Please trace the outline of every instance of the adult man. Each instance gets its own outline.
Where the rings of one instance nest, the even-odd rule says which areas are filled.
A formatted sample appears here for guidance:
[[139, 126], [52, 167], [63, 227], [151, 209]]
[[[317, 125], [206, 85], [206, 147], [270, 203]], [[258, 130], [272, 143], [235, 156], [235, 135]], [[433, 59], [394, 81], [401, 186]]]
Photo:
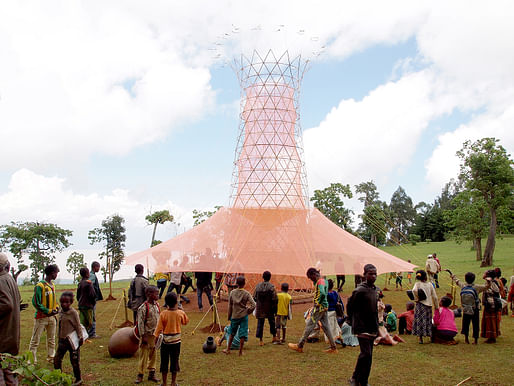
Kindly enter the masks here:
[[437, 273], [435, 273], [434, 278], [434, 280], [436, 288], [440, 288], [438, 278], [438, 273], [442, 270], [440, 261], [438, 258], [436, 253], [433, 253], [432, 255], [434, 260], [437, 262], [438, 270], [437, 268]]
[[[100, 271], [100, 262], [94, 261], [91, 265], [90, 277], [89, 279], [92, 284], [96, 294], [96, 302], [97, 302], [104, 299], [100, 287], [98, 278], [96, 274]], [[92, 326], [88, 333], [90, 339], [97, 338], [101, 337], [96, 334], [96, 303], [95, 304], [93, 310], [93, 321]]]
[[129, 291], [129, 295], [128, 306], [133, 312], [133, 319], [135, 324], [137, 320], [137, 311], [140, 305], [144, 303], [147, 300], [145, 290], [149, 286], [149, 282], [147, 278], [143, 276], [144, 270], [144, 266], [141, 264], [137, 264], [135, 267], [136, 276], [131, 282]]
[[[20, 307], [21, 297], [16, 282], [9, 273], [10, 264], [7, 257], [4, 253], [0, 253], [0, 353], [8, 353], [14, 355], [18, 355], [19, 351], [20, 331]], [[0, 384], [13, 385], [17, 385], [17, 380], [8, 368], [2, 370], [0, 362]]]
[[435, 286], [435, 277], [440, 270], [440, 266], [434, 258], [433, 255], [428, 255], [427, 258], [425, 268], [426, 272], [428, 276], [428, 280]]
[[37, 361], [37, 348], [39, 345], [42, 332], [46, 329], [47, 349], [47, 361], [53, 363], [55, 352], [55, 337], [57, 321], [58, 307], [53, 280], [55, 280], [59, 272], [58, 265], [52, 264], [45, 267], [44, 271], [45, 275], [45, 279], [38, 282], [34, 289], [34, 294], [32, 299], [32, 303], [36, 311], [33, 331], [29, 346], [29, 350], [33, 353], [35, 364]]
[[259, 345], [264, 346], [263, 337], [264, 323], [267, 318], [270, 328], [270, 332], [273, 338], [272, 343], [277, 342], [275, 319], [274, 317], [276, 313], [277, 303], [278, 299], [274, 285], [270, 283], [271, 275], [270, 271], [265, 271], [262, 275], [263, 281], [256, 286], [253, 297], [256, 302], [256, 312], [257, 323], [256, 336], [259, 340]]
[[313, 298], [314, 304], [311, 314], [307, 320], [303, 335], [297, 344], [288, 343], [289, 348], [298, 352], [303, 352], [303, 347], [307, 339], [319, 322], [321, 322], [324, 331], [330, 343], [330, 348], [324, 352], [329, 353], [337, 353], [337, 349], [332, 335], [328, 318], [327, 286], [324, 278], [322, 278], [319, 272], [316, 268], [311, 267], [307, 271], [306, 276], [315, 284], [314, 300]]
[[203, 308], [202, 299], [202, 294], [205, 293], [211, 306], [213, 305], [213, 300], [211, 290], [212, 292], [212, 272], [196, 272], [194, 273], [196, 280], [197, 289], [198, 307], [201, 312]]
[[348, 322], [352, 327], [352, 333], [357, 336], [361, 351], [352, 377], [349, 381], [351, 385], [360, 386], [367, 386], [372, 363], [372, 352], [375, 338], [378, 333], [378, 293], [374, 283], [377, 277], [377, 271], [375, 266], [367, 263], [364, 267], [364, 280], [353, 292], [347, 303]]

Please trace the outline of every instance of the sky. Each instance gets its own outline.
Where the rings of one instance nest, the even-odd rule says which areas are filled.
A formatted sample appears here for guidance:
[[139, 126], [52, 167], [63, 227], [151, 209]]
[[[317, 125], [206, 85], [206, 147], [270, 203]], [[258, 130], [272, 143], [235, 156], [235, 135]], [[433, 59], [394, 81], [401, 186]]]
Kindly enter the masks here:
[[[514, 149], [514, 3], [507, 1], [488, 3], [481, 1], [375, 1], [360, 2], [338, 1], [261, 1], [257, 2], [211, 1], [18, 1], [5, 0], [0, 5], [0, 225], [16, 221], [45, 221], [73, 231], [72, 246], [57, 257], [63, 271], [65, 258], [73, 251], [85, 253], [88, 263], [97, 257], [98, 247], [89, 245], [86, 233], [115, 212], [126, 218], [127, 254], [147, 248], [153, 231], [143, 218], [153, 210], [169, 209], [177, 222], [158, 227], [157, 239], [166, 240], [192, 227], [191, 211], [228, 204], [239, 121], [240, 88], [236, 74], [227, 62], [253, 50], [297, 53], [311, 60], [301, 85], [300, 110], [309, 190], [322, 189], [334, 181], [353, 185], [373, 179], [382, 199], [386, 202], [400, 185], [415, 202], [433, 202], [446, 182], [458, 175], [459, 161], [455, 154], [465, 141], [491, 136], [498, 138], [510, 154]], [[358, 214], [362, 204], [354, 198], [345, 203]], [[129, 276], [133, 268], [125, 266], [118, 276]]]

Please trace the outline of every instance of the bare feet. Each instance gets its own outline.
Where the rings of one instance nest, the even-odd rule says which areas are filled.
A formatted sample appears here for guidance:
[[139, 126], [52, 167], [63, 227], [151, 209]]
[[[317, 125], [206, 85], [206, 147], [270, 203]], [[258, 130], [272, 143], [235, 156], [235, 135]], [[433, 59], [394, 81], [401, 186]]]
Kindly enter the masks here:
[[228, 355], [230, 354], [230, 349], [223, 349], [222, 352]]

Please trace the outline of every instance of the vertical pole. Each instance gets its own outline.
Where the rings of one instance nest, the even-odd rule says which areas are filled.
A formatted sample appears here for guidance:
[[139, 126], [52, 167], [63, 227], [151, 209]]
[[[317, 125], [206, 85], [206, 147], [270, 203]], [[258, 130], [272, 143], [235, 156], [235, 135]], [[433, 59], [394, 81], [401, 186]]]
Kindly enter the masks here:
[[124, 288], [123, 293], [124, 308], [125, 312], [125, 321], [128, 322], [129, 322], [128, 316], [127, 305], [126, 307], [127, 303], [126, 291]]

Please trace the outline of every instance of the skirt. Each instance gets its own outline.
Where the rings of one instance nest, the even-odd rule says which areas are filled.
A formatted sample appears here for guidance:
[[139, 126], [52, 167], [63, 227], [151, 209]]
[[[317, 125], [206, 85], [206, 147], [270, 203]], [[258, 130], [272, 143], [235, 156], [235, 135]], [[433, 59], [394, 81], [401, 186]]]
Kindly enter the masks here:
[[501, 335], [500, 330], [500, 326], [501, 312], [495, 311], [490, 311], [484, 310], [483, 315], [481, 326], [481, 338], [495, 338], [500, 335]]
[[412, 331], [412, 335], [415, 335], [420, 337], [427, 336], [432, 337], [432, 307], [423, 304], [417, 301], [415, 308], [414, 319]]

